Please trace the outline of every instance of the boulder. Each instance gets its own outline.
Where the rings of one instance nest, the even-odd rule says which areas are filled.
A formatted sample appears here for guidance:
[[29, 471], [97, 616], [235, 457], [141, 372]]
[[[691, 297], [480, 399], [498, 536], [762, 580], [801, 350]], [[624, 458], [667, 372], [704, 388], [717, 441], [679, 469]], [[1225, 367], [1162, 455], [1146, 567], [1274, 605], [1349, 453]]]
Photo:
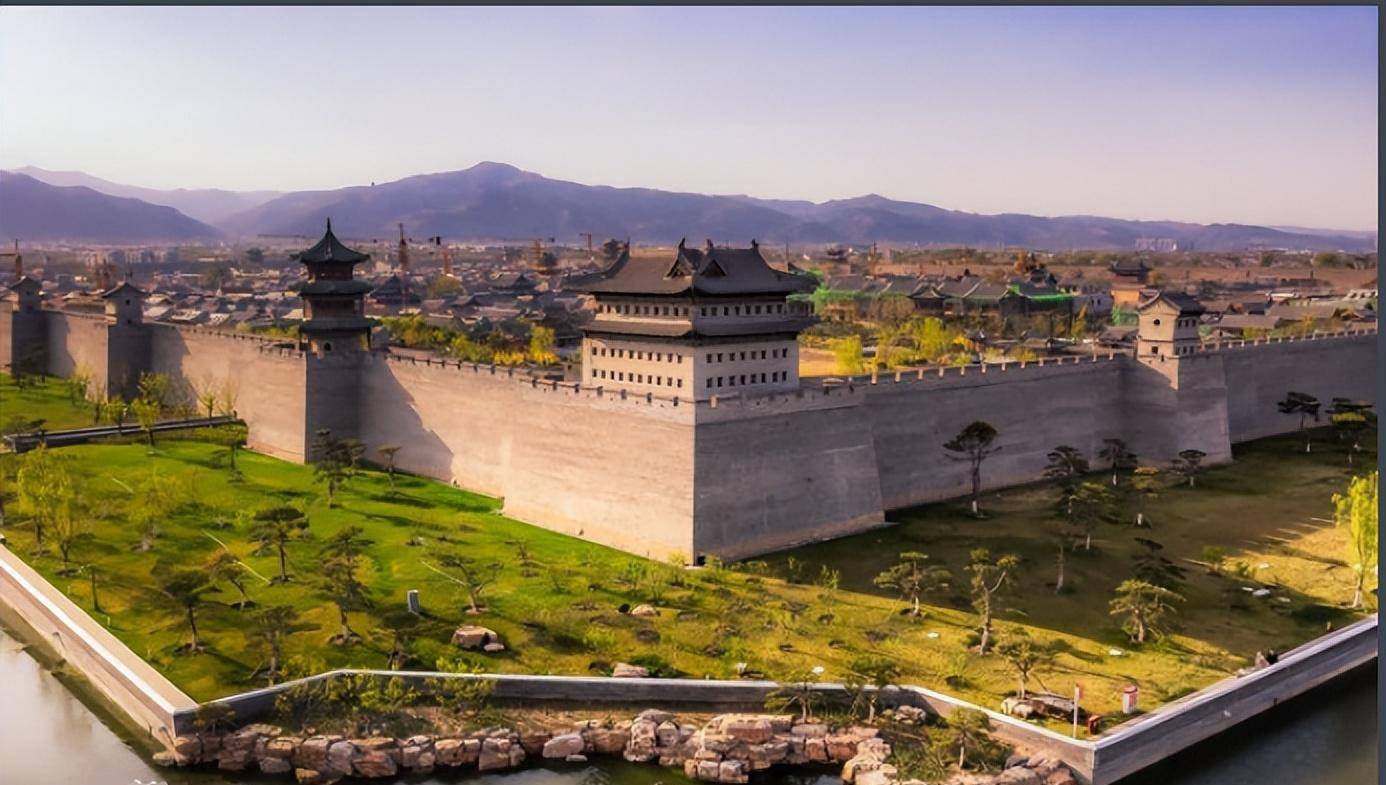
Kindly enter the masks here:
[[1078, 785], [1073, 773], [1065, 767], [1061, 767], [1048, 775], [1044, 780], [1045, 785]]
[[419, 768], [420, 758], [426, 754], [430, 756], [428, 768], [432, 768], [433, 761], [432, 744], [431, 740], [426, 740], [421, 743], [416, 739], [410, 739], [400, 750], [400, 765], [406, 768], [413, 769]]
[[645, 617], [654, 617], [659, 615], [659, 611], [653, 606], [649, 604], [638, 604], [629, 611], [630, 616]]
[[462, 648], [472, 650], [481, 650], [488, 644], [501, 642], [500, 636], [494, 631], [488, 628], [476, 625], [462, 625], [455, 630], [452, 637], [452, 644]]
[[860, 739], [851, 734], [834, 734], [823, 738], [826, 745], [828, 761], [844, 763], [857, 755], [857, 746]]
[[413, 767], [413, 770], [418, 773], [427, 773], [433, 771], [436, 761], [436, 754], [430, 750], [425, 750], [419, 754]]
[[679, 726], [672, 721], [665, 721], [657, 726], [655, 731], [657, 744], [658, 747], [669, 748], [675, 746], [680, 742], [681, 736]]
[[785, 741], [773, 741], [762, 744], [751, 745], [747, 747], [747, 760], [752, 771], [758, 771], [766, 769], [773, 765], [783, 762], [788, 756], [790, 749], [789, 743]]
[[162, 750], [155, 753], [152, 757], [152, 762], [161, 767], [178, 767], [190, 765], [192, 759], [175, 751], [167, 750]]
[[262, 757], [257, 760], [257, 765], [262, 773], [269, 774], [282, 774], [290, 772], [293, 768], [288, 758], [274, 757]]
[[655, 757], [657, 722], [652, 718], [644, 718], [643, 714], [631, 726], [629, 738], [623, 753], [625, 759], [632, 762], [647, 762]]
[[717, 780], [720, 783], [747, 783], [749, 778], [742, 761], [723, 761], [719, 764]]
[[553, 734], [547, 731], [535, 732], [527, 733], [520, 736], [519, 741], [521, 746], [525, 751], [527, 755], [540, 755], [548, 742], [553, 738]]
[[[505, 769], [511, 767], [511, 751], [512, 745], [509, 739], [503, 738], [487, 738], [481, 744], [478, 761], [478, 769], [482, 771]], [[515, 745], [519, 751], [523, 756], [523, 749]]]
[[542, 756], [546, 759], [566, 758], [572, 755], [579, 755], [585, 750], [585, 743], [580, 733], [571, 733], [553, 737], [542, 746]]
[[645, 709], [636, 716], [636, 721], [647, 720], [652, 722], [656, 725], [672, 720], [675, 716], [670, 712], [657, 709]]
[[630, 738], [630, 733], [628, 729], [608, 728], [592, 728], [584, 733], [588, 740], [592, 751], [601, 754], [615, 754], [621, 752], [626, 746]]
[[293, 759], [297, 750], [302, 743], [302, 739], [295, 737], [278, 737], [268, 741], [265, 745], [261, 757], [276, 758], [288, 761]]
[[720, 772], [720, 762], [716, 761], [697, 761], [694, 767], [693, 777], [698, 780], [714, 782], [718, 781]]
[[1017, 753], [1013, 753], [1007, 757], [1003, 769], [1007, 769], [1018, 766], [1025, 766], [1029, 760], [1029, 756]]
[[493, 654], [502, 652], [506, 650], [506, 648], [504, 644], [498, 641], [494, 641], [486, 644], [481, 647], [484, 652]]
[[366, 778], [373, 778], [394, 777], [398, 771], [398, 766], [391, 749], [377, 748], [375, 749], [358, 749], [357, 753], [352, 762], [352, 770], [355, 776]]
[[895, 785], [898, 781], [898, 774], [896, 768], [888, 764], [882, 764], [877, 768], [859, 773], [855, 779], [854, 785]]
[[579, 753], [580, 754], [573, 754], [569, 755], [564, 758], [565, 762], [570, 763], [586, 763], [588, 760], [587, 756]]
[[327, 751], [327, 763], [330, 768], [344, 774], [349, 774], [352, 770], [352, 762], [356, 755], [355, 745], [351, 741], [339, 740], [330, 744]]
[[738, 740], [753, 744], [759, 744], [769, 741], [774, 734], [770, 720], [762, 717], [748, 716], [735, 716], [720, 723], [722, 732]]
[[649, 672], [647, 668], [622, 662], [619, 662], [614, 665], [612, 673], [612, 678], [645, 678], [649, 676]]
[[826, 725], [805, 723], [806, 724], [796, 724], [791, 727], [790, 733], [796, 736], [810, 738], [821, 738], [827, 735], [827, 729]]
[[297, 768], [321, 772], [327, 765], [327, 755], [328, 749], [333, 743], [340, 741], [340, 737], [330, 736], [314, 736], [306, 739], [299, 745], [292, 761]]
[[822, 737], [806, 739], [804, 753], [809, 761], [819, 763], [827, 763], [830, 759], [826, 739]]
[[173, 752], [184, 757], [195, 760], [201, 757], [202, 751], [202, 743], [198, 736], [179, 736], [174, 739], [173, 748]]

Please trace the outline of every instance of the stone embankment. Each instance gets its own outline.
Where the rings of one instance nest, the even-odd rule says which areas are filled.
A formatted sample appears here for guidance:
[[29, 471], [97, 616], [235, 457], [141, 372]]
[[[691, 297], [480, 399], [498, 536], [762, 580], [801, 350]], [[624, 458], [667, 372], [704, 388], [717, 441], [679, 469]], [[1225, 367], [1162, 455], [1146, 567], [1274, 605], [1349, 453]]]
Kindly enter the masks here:
[[[179, 736], [172, 751], [157, 753], [155, 763], [167, 766], [212, 766], [231, 772], [255, 770], [268, 774], [292, 774], [301, 785], [326, 785], [347, 777], [382, 778], [426, 774], [438, 768], [470, 767], [482, 772], [512, 769], [534, 760], [583, 764], [593, 755], [620, 756], [629, 761], [679, 768], [695, 780], [719, 783], [747, 783], [752, 773], [779, 766], [841, 766], [842, 780], [853, 785], [923, 785], [904, 781], [889, 762], [892, 748], [873, 727], [836, 728], [816, 723], [799, 723], [788, 715], [720, 714], [699, 727], [681, 722], [671, 713], [650, 708], [629, 721], [609, 724], [591, 719], [551, 730], [521, 732], [503, 727], [456, 736], [417, 735], [408, 738], [376, 737], [351, 738], [340, 735], [293, 735], [274, 725], [256, 724], [225, 733]], [[1013, 758], [1011, 767], [997, 775], [967, 775], [954, 781], [971, 785], [1075, 785], [1070, 772], [1056, 761]]]

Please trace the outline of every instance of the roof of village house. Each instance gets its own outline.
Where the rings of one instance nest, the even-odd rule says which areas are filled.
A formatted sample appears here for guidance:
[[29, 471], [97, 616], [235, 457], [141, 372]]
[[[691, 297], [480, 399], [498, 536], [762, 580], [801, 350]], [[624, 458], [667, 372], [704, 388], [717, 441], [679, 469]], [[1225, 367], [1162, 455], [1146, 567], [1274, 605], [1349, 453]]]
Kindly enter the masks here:
[[359, 252], [346, 246], [337, 239], [332, 231], [330, 217], [326, 223], [326, 232], [317, 244], [297, 255], [298, 261], [308, 264], [336, 263], [355, 264], [363, 262], [369, 259], [370, 255]]
[[1152, 269], [1141, 259], [1123, 258], [1115, 261], [1110, 264], [1109, 268], [1115, 275], [1130, 276], [1137, 276], [1150, 271]]
[[1159, 291], [1151, 297], [1141, 302], [1138, 307], [1139, 310], [1144, 310], [1162, 301], [1178, 309], [1180, 314], [1198, 315], [1205, 312], [1204, 307], [1193, 297], [1186, 294], [1174, 292]]
[[681, 239], [673, 262], [654, 258], [631, 258], [628, 247], [614, 263], [582, 288], [592, 294], [739, 296], [744, 295], [785, 295], [810, 292], [817, 288], [817, 281], [808, 276], [779, 271], [769, 266], [759, 252], [757, 243], [753, 240], [750, 248], [715, 247], [709, 242], [705, 249], [688, 248]]
[[41, 289], [41, 282], [26, 274], [22, 276], [6, 287], [8, 290], [18, 291], [24, 288]]

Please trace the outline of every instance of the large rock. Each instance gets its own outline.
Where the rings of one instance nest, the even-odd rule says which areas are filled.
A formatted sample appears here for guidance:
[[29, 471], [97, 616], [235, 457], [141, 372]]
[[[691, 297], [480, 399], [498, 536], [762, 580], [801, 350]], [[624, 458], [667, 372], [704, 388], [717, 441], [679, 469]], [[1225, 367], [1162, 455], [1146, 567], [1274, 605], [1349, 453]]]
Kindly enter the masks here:
[[671, 720], [658, 724], [655, 731], [656, 735], [657, 747], [664, 748], [670, 748], [675, 746], [681, 741], [681, 735], [679, 726]]
[[722, 732], [738, 740], [751, 744], [759, 744], [769, 741], [775, 733], [769, 718], [750, 716], [735, 716], [727, 719], [720, 723]]
[[307, 768], [297, 768], [293, 771], [298, 785], [330, 785], [339, 781], [344, 775], [334, 770], [319, 770]]
[[631, 725], [629, 739], [622, 756], [627, 760], [633, 762], [648, 762], [656, 756], [656, 749], [657, 743], [656, 730], [659, 725], [653, 718], [646, 718], [643, 714]]
[[590, 728], [582, 734], [587, 737], [592, 751], [601, 754], [614, 754], [622, 752], [631, 737], [629, 729], [613, 728]]
[[828, 760], [834, 762], [844, 763], [857, 755], [857, 747], [861, 739], [850, 733], [841, 733], [827, 736], [823, 739], [826, 745]]
[[1044, 779], [1035, 771], [1029, 768], [1019, 766], [1006, 769], [994, 779], [997, 785], [1043, 785]]
[[263, 757], [258, 759], [257, 765], [261, 772], [268, 774], [282, 774], [290, 772], [293, 767], [288, 758], [274, 757]]
[[520, 746], [507, 738], [486, 738], [481, 744], [478, 762], [478, 769], [482, 771], [505, 769], [517, 764], [514, 753], [519, 753], [519, 760], [523, 761], [524, 751]]
[[315, 736], [305, 739], [298, 747], [293, 759], [294, 765], [299, 768], [321, 772], [328, 765], [327, 756], [328, 750], [331, 745], [341, 740], [339, 736]]
[[389, 749], [359, 749], [353, 761], [353, 773], [357, 776], [365, 778], [374, 778], [393, 777], [398, 773], [398, 766], [394, 756]]
[[330, 744], [327, 753], [327, 763], [333, 770], [349, 775], [352, 771], [352, 762], [356, 755], [356, 747], [351, 741], [339, 740]]
[[1045, 785], [1077, 785], [1077, 781], [1072, 772], [1065, 767], [1061, 768], [1050, 773], [1044, 780]]
[[749, 778], [744, 764], [742, 761], [722, 761], [719, 765], [717, 781], [721, 783], [747, 783]]
[[542, 746], [542, 756], [546, 759], [563, 759], [573, 755], [581, 754], [585, 748], [585, 741], [580, 733], [570, 733], [553, 737]]
[[179, 736], [174, 739], [173, 748], [173, 752], [180, 756], [193, 760], [197, 760], [201, 758], [203, 745], [201, 739], [197, 736]]
[[299, 747], [302, 743], [302, 739], [295, 737], [278, 737], [268, 741], [265, 745], [261, 757], [276, 758], [289, 761], [293, 759]]
[[882, 764], [877, 768], [859, 773], [855, 778], [854, 785], [895, 785], [899, 780], [896, 768], [888, 764]]
[[612, 673], [612, 678], [645, 678], [649, 676], [649, 670], [641, 666], [620, 662], [614, 665]]
[[490, 643], [502, 643], [499, 635], [495, 631], [485, 627], [474, 625], [462, 625], [455, 630], [452, 637], [452, 644], [462, 648], [472, 650], [480, 650]]

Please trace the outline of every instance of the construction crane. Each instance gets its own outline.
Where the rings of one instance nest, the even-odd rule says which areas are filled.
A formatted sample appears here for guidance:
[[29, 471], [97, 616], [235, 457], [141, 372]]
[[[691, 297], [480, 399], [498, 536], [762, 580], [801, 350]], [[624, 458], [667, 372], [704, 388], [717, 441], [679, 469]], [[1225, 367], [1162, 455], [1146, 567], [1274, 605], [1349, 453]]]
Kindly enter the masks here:
[[429, 238], [429, 242], [441, 249], [442, 259], [442, 268], [443, 276], [453, 276], [450, 252], [450, 247], [443, 243], [441, 235]]
[[585, 237], [587, 241], [587, 248], [590, 258], [593, 252], [593, 233], [589, 232], [579, 232], [578, 237]]

